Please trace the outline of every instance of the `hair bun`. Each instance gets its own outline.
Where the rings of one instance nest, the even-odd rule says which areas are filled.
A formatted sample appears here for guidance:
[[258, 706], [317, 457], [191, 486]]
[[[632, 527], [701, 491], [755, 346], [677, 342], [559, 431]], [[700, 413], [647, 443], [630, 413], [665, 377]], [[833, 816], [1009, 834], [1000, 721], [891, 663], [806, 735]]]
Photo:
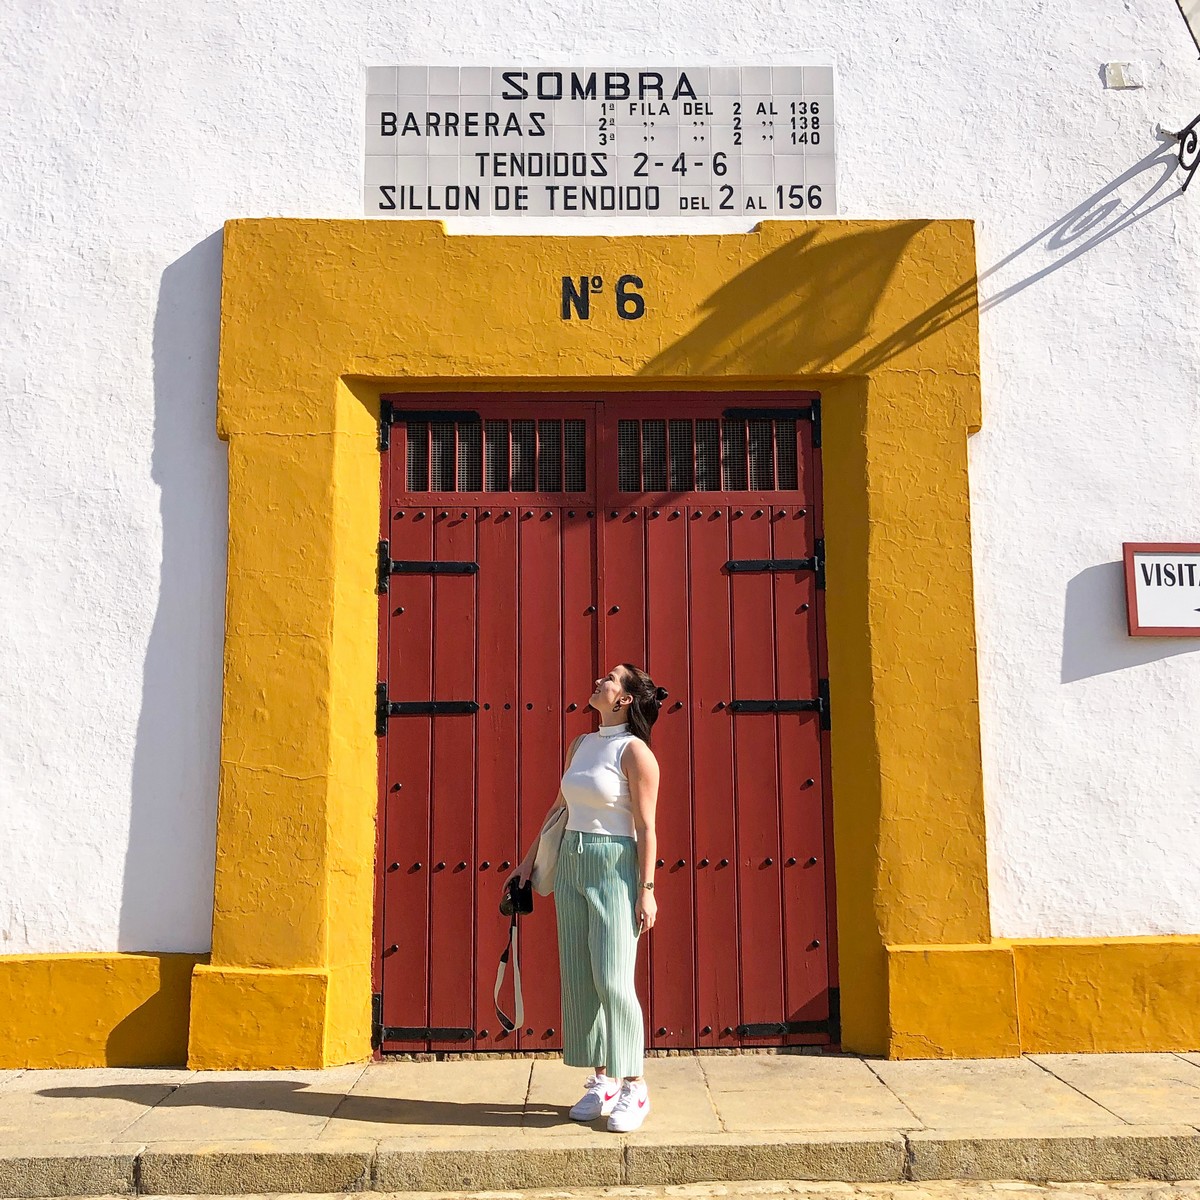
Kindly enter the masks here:
[[656, 688], [655, 695], [656, 702], [660, 707], [664, 700], [669, 697], [669, 692], [661, 686]]

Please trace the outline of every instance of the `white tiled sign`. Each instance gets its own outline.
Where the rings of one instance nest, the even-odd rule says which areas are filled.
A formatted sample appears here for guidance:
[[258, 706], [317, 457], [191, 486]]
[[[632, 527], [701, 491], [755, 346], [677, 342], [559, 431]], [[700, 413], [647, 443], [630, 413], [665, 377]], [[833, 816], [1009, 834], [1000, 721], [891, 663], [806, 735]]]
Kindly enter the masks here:
[[465, 215], [735, 215], [741, 217], [810, 217], [836, 214], [833, 67], [822, 65], [726, 67], [566, 68], [388, 66], [367, 68], [364, 199], [366, 215], [433, 219]]
[[1130, 631], [1135, 635], [1166, 635], [1200, 637], [1200, 544], [1187, 543], [1170, 545], [1146, 546], [1126, 545], [1127, 599], [1130, 609]]

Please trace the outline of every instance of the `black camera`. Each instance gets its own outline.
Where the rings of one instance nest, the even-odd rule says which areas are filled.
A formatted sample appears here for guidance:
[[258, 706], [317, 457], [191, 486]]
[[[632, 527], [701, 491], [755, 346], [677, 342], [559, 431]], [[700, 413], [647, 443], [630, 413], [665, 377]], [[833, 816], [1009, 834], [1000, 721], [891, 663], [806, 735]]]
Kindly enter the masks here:
[[533, 909], [533, 894], [531, 881], [527, 880], [522, 885], [518, 878], [514, 877], [509, 881], [500, 903], [500, 913], [507, 917], [532, 913]]

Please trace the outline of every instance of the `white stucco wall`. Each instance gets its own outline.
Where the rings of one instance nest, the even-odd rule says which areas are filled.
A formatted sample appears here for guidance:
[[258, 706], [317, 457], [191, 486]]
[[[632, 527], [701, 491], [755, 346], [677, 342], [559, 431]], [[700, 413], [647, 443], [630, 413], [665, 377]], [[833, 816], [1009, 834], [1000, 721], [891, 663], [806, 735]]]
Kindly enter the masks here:
[[[1022, 0], [984, 7], [859, 0], [560, 3], [556, 8], [464, 0], [454, 4], [311, 0], [292, 5], [25, 0], [0, 14], [0, 192], [7, 254], [0, 280], [0, 530], [0, 952], [116, 949], [206, 950], [209, 942], [225, 547], [226, 457], [213, 431], [221, 224], [231, 216], [358, 217], [364, 65], [395, 62], [756, 63], [822, 53], [838, 64], [841, 216], [976, 218], [982, 286], [985, 426], [971, 446], [984, 746], [995, 932], [1012, 936], [1200, 932], [1200, 773], [1197, 769], [1200, 643], [1126, 639], [1118, 559], [1122, 540], [1200, 539], [1197, 439], [1200, 187], [1181, 197], [1154, 124], [1180, 127], [1200, 108], [1200, 62], [1173, 0]], [[1104, 91], [1099, 70], [1106, 60], [1145, 61], [1145, 90]], [[652, 228], [590, 219], [564, 227], [583, 233]], [[721, 226], [679, 221], [656, 228], [697, 232]], [[455, 230], [516, 229], [499, 221]]]

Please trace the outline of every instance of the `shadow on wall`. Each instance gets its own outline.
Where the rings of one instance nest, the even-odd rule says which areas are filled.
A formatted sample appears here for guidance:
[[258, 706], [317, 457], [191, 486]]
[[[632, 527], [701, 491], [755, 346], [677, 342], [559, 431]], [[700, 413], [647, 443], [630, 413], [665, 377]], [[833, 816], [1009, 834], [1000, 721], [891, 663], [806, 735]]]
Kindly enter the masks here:
[[216, 436], [215, 419], [223, 235], [217, 231], [163, 271], [153, 333], [154, 434], [151, 476], [159, 487], [163, 547], [157, 609], [147, 649], [133, 767], [129, 845], [125, 863], [118, 946], [124, 951], [169, 950], [206, 951], [210, 946], [219, 754], [228, 491], [227, 451]]
[[684, 374], [701, 369], [737, 373], [741, 364], [765, 353], [777, 355], [793, 374], [818, 374], [837, 361], [845, 375], [866, 374], [976, 310], [984, 313], [1087, 253], [1180, 195], [1180, 186], [1169, 186], [1179, 167], [1176, 143], [1165, 141], [1078, 206], [894, 331], [873, 328], [875, 309], [862, 298], [880, 296], [908, 243], [928, 222], [914, 221], [819, 242], [813, 234], [804, 234], [736, 277], [706, 299], [698, 325], [641, 370], [642, 375]]
[[1200, 649], [1200, 639], [1136, 638], [1128, 636], [1123, 562], [1118, 561], [1095, 565], [1080, 572], [1068, 582], [1065, 602], [1061, 683], [1067, 683], [1164, 659]]

